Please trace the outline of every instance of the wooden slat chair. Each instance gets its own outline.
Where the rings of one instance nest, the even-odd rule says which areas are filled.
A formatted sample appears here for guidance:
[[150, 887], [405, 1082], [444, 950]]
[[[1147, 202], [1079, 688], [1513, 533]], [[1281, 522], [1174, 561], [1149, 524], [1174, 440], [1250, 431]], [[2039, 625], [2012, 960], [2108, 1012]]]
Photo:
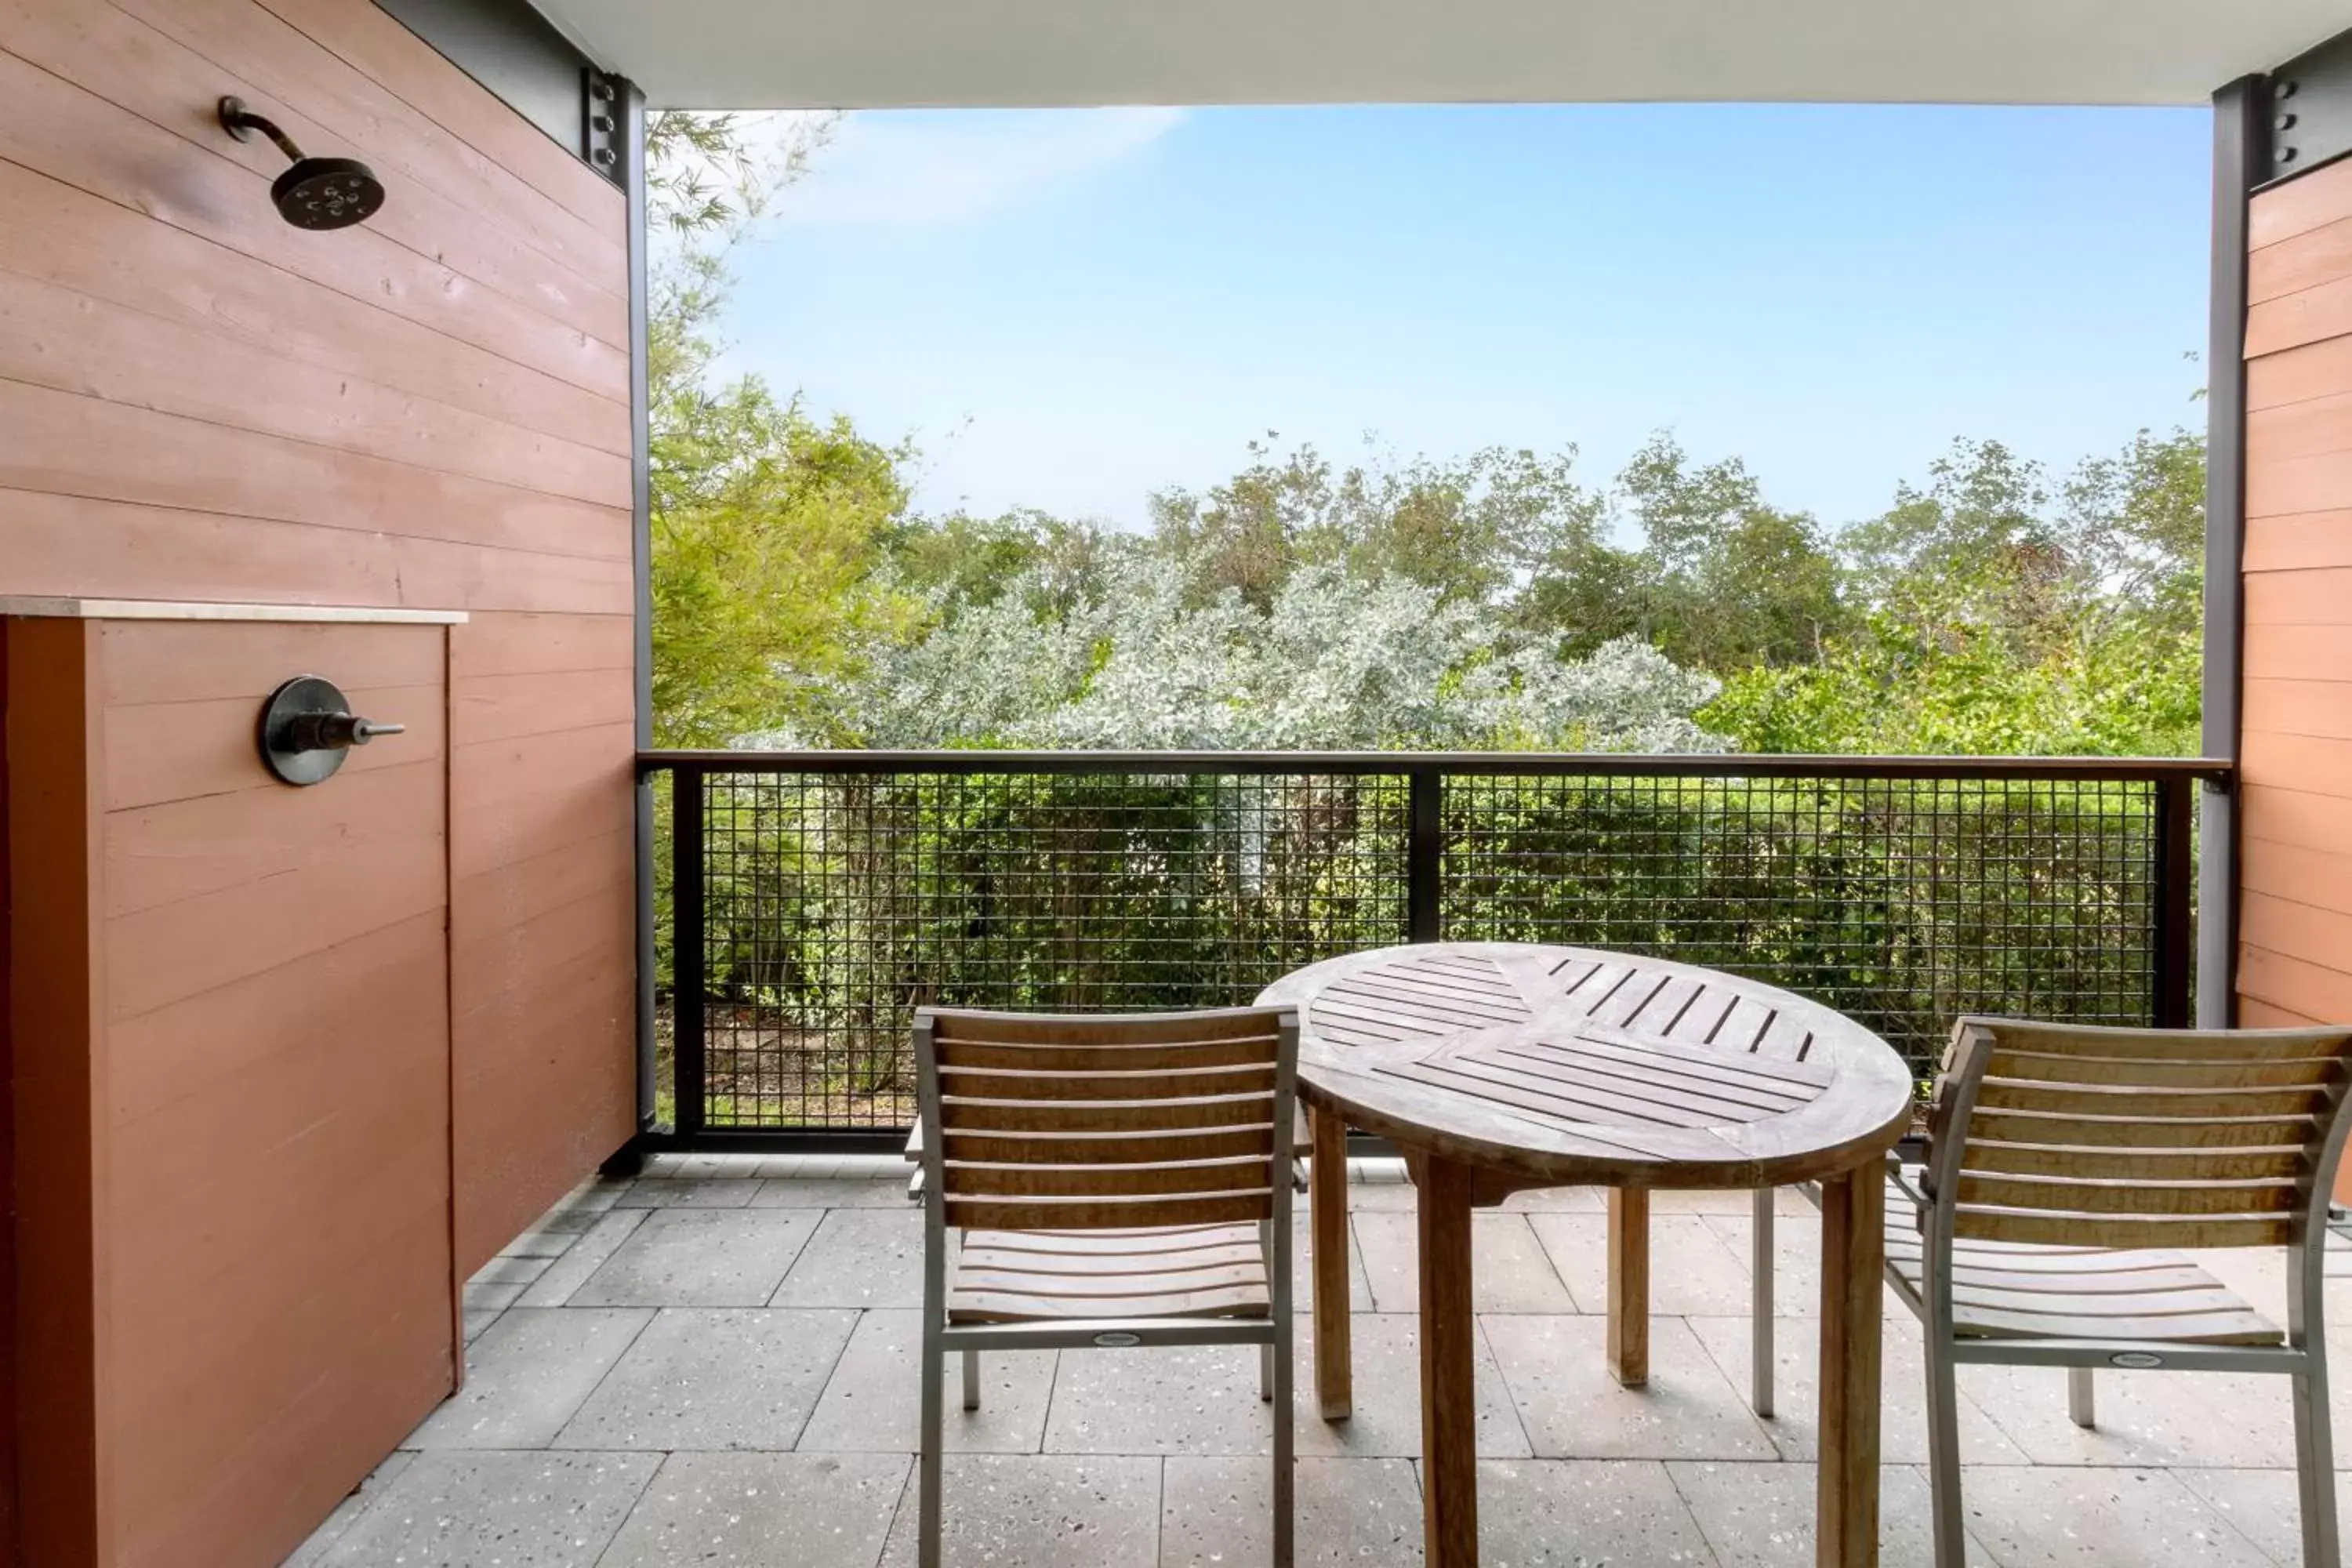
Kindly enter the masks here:
[[[2285, 1373], [2292, 1381], [2305, 1568], [2336, 1568], [2337, 1534], [2324, 1338], [2324, 1259], [2329, 1182], [2352, 1118], [2344, 1116], [2352, 1028], [2180, 1031], [2069, 1026], [1976, 1016], [1959, 1019], [1934, 1094], [1925, 1168], [1892, 1178], [1904, 1203], [1890, 1202], [1887, 1278], [1926, 1327], [1936, 1560], [1939, 1568], [1961, 1568], [1963, 1546], [1955, 1373], [1961, 1363], [2068, 1367], [2071, 1414], [2084, 1426], [2093, 1424], [2092, 1379], [2095, 1367]], [[2177, 1248], [2282, 1247], [2288, 1250], [2286, 1323], [2279, 1327]]]
[[[919, 1531], [920, 1568], [940, 1565], [944, 1355], [961, 1352], [963, 1407], [977, 1409], [982, 1350], [1220, 1344], [1259, 1346], [1261, 1396], [1273, 1402], [1273, 1564], [1288, 1568], [1293, 1559], [1291, 1170], [1298, 1023], [1295, 1011], [1261, 1008], [1136, 1016], [1020, 1015], [923, 1008], [915, 1020], [920, 1117], [915, 1153], [926, 1217]], [[961, 1250], [950, 1272], [947, 1231], [961, 1231]]]

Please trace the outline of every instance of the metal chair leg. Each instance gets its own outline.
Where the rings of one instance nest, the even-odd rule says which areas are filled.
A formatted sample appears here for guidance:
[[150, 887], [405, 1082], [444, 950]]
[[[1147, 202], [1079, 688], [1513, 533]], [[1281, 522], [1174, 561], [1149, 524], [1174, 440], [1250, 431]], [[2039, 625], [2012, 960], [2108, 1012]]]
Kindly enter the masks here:
[[944, 1364], [935, 1325], [926, 1321], [921, 1364], [928, 1373], [922, 1380], [919, 1458], [919, 1568], [940, 1568], [941, 1554], [941, 1510], [944, 1401]]
[[[1260, 1398], [1269, 1402], [1275, 1400], [1275, 1347], [1270, 1343], [1260, 1347], [1259, 1368]], [[1261, 1254], [1270, 1268], [1276, 1252], [1273, 1245], [1272, 1221], [1260, 1221], [1259, 1226]]]
[[961, 1354], [961, 1408], [967, 1412], [979, 1410], [981, 1403], [981, 1376], [979, 1352], [973, 1350], [966, 1350]]
[[2332, 1424], [2324, 1353], [2315, 1342], [2310, 1347], [2311, 1371], [2291, 1376], [2297, 1454], [2299, 1499], [2305, 1568], [2336, 1568], [2340, 1561], [2335, 1469], [2332, 1454]]
[[1292, 1568], [1295, 1556], [1294, 1350], [1292, 1341], [1292, 1314], [1284, 1313], [1277, 1324], [1276, 1342], [1265, 1348], [1272, 1384], [1269, 1394], [1274, 1405], [1273, 1464], [1273, 1568]]
[[2087, 1366], [2069, 1367], [2069, 1415], [2074, 1425], [2085, 1429], [2095, 1428], [2095, 1401], [2094, 1369]]
[[1936, 1568], [1964, 1568], [1966, 1561], [1958, 1431], [1956, 1368], [1946, 1345], [1931, 1331], [1926, 1347], [1927, 1394], [1934, 1559]]
[[1774, 1413], [1774, 1376], [1775, 1252], [1774, 1238], [1775, 1191], [1762, 1187], [1752, 1194], [1752, 1318], [1751, 1406], [1759, 1418], [1770, 1418]]

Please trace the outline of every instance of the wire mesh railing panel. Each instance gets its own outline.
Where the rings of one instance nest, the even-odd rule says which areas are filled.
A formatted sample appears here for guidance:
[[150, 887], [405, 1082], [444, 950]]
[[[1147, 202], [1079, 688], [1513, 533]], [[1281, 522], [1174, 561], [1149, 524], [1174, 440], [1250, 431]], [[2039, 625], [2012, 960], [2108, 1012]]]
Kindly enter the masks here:
[[1405, 939], [1405, 782], [1402, 777], [1104, 773], [793, 773], [709, 774], [704, 781], [704, 1033], [702, 1125], [713, 1129], [892, 1129], [912, 1121], [914, 1083], [908, 1042], [912, 1011], [929, 1004], [1039, 1011], [1157, 1010], [1227, 1005], [1328, 953]]
[[1811, 997], [1875, 1030], [1926, 1073], [1959, 1014], [2000, 1013], [2109, 1024], [2150, 1024], [2157, 1005], [2158, 785], [2151, 781], [2103, 779], [1613, 777], [1468, 777], [1447, 781], [1440, 928], [1444, 939], [1561, 942], [1670, 958], [1757, 978]]
[[674, 773], [670, 879], [656, 889], [660, 984], [673, 988], [677, 1134], [888, 1132], [914, 1118], [910, 1015], [924, 1004], [1044, 1011], [1155, 1010], [1241, 1004], [1284, 973], [1329, 956], [1421, 938], [1558, 942], [1660, 956], [1753, 976], [1809, 996], [1872, 1027], [1927, 1074], [1957, 1016], [1978, 1011], [2123, 1025], [2187, 1019], [2191, 764], [1945, 763], [1927, 760], [1071, 754], [684, 753], [646, 765]]

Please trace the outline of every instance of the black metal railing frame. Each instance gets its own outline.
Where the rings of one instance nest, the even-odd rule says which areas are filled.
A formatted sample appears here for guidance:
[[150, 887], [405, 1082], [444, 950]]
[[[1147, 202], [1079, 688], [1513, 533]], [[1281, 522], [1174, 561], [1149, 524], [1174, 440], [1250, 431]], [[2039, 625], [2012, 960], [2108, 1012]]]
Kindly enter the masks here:
[[903, 1138], [903, 1126], [715, 1125], [709, 1120], [709, 932], [708, 807], [712, 779], [1049, 777], [1064, 775], [1389, 780], [1404, 785], [1403, 939], [1418, 942], [1441, 939], [1444, 916], [1448, 785], [1454, 781], [1679, 780], [1822, 782], [1849, 784], [2105, 784], [2145, 787], [2147, 794], [2147, 1022], [2179, 1027], [2189, 1022], [2193, 994], [2196, 792], [2230, 787], [2231, 764], [2208, 758], [1982, 758], [1537, 753], [1163, 752], [971, 751], [646, 751], [636, 758], [640, 781], [671, 780], [669, 848], [675, 1129], [648, 1136], [650, 1146], [716, 1150], [886, 1147]]

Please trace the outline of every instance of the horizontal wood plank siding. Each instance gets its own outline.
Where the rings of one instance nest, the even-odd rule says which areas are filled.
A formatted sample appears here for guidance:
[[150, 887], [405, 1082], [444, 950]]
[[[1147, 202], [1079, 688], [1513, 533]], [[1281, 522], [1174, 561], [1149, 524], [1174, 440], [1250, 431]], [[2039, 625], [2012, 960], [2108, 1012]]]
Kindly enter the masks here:
[[[123, 1263], [134, 1326], [169, 1301], [186, 1334], [144, 1328], [111, 1368], [123, 1380], [111, 1426], [90, 1436], [116, 1465], [101, 1542], [118, 1568], [201, 1568], [277, 1561], [384, 1451], [452, 1373], [454, 1285], [634, 1131], [634, 626], [627, 226], [623, 195], [367, 0], [9, 0], [0, 22], [0, 594], [465, 610], [457, 627], [259, 626], [102, 630], [89, 670], [90, 1012], [112, 1064], [89, 1112], [121, 1163], [110, 1223], [171, 1231]], [[303, 671], [335, 679], [362, 711], [410, 730], [354, 754], [329, 787], [291, 792], [261, 773], [251, 739], [260, 697]], [[218, 130], [213, 103], [227, 92], [276, 119], [310, 153], [368, 160], [390, 193], [373, 222], [332, 234], [298, 232], [269, 204], [280, 154]], [[321, 1057], [321, 1016], [288, 1003], [296, 983], [315, 994], [396, 995], [379, 1018], [338, 1024], [364, 1061]], [[332, 1228], [299, 1206], [324, 1182], [346, 1206]], [[438, 1119], [438, 1153], [407, 1135], [420, 1115]], [[316, 1288], [279, 1300], [269, 1281], [297, 1274]]]
[[2241, 1022], [2255, 1026], [2352, 1022], [2352, 162], [2339, 162], [2256, 195], [2250, 216], [2244, 584], [2238, 991]]
[[106, 1560], [125, 1568], [257, 1563], [289, 1547], [350, 1482], [318, 1458], [391, 1444], [453, 1381], [446, 745], [439, 722], [373, 744], [328, 786], [296, 792], [266, 775], [251, 745], [255, 705], [294, 657], [421, 715], [445, 710], [447, 628], [436, 626], [303, 626], [157, 620], [89, 623], [96, 641], [88, 699], [100, 752], [98, 1022], [105, 1344]]

